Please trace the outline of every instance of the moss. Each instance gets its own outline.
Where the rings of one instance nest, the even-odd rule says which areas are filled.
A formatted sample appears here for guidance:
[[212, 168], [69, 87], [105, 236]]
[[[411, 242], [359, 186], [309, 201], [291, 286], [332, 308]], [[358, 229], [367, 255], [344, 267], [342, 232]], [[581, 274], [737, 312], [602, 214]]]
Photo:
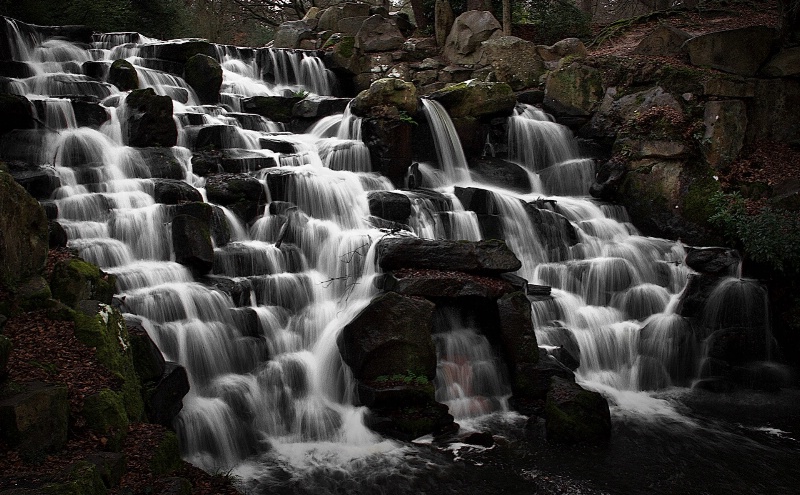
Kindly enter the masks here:
[[86, 398], [81, 412], [85, 419], [89, 428], [95, 431], [109, 436], [109, 442], [108, 447], [112, 450], [117, 451], [121, 450], [129, 422], [124, 403], [124, 398], [122, 394], [109, 389], [105, 389], [100, 392]]
[[177, 436], [172, 432], [166, 432], [164, 437], [154, 451], [150, 464], [151, 471], [157, 475], [167, 474], [177, 470], [182, 467], [183, 462], [181, 458], [178, 440]]
[[128, 332], [122, 316], [118, 311], [106, 305], [101, 304], [97, 313], [87, 314], [86, 310], [75, 312], [74, 316], [76, 337], [85, 344], [96, 348], [97, 359], [122, 381], [121, 389], [123, 404], [128, 416], [132, 420], [137, 420], [142, 417], [144, 408], [141, 396], [141, 385], [134, 368]]
[[354, 54], [355, 46], [355, 36], [344, 36], [336, 45], [335, 51], [341, 56], [346, 58], [350, 58]]
[[95, 465], [87, 461], [79, 461], [70, 466], [66, 474], [66, 480], [60, 483], [49, 483], [43, 487], [43, 492], [48, 495], [102, 495], [106, 493], [106, 489], [100, 474]]
[[64, 260], [57, 263], [53, 270], [50, 281], [50, 287], [54, 298], [71, 307], [75, 307], [81, 300], [94, 299], [109, 304], [116, 289], [116, 279], [113, 275], [105, 274], [98, 267], [79, 258]]

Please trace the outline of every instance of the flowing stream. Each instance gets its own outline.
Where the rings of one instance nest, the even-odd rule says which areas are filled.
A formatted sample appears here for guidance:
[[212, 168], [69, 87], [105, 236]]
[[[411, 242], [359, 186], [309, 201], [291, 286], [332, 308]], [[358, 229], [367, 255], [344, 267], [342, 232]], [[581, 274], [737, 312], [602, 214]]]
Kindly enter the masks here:
[[[360, 139], [360, 121], [348, 113], [323, 118], [302, 134], [288, 135], [280, 124], [241, 111], [241, 98], [298, 91], [327, 96], [335, 91], [335, 78], [311, 52], [217, 46], [216, 56], [223, 68], [223, 105], [200, 105], [194, 91], [180, 77], [165, 72], [152, 55], [160, 42], [135, 34], [99, 35], [91, 48], [22, 34], [14, 22], [4, 18], [14, 58], [28, 66], [32, 75], [7, 81], [5, 91], [24, 95], [34, 103], [39, 127], [6, 135], [0, 145], [2, 158], [51, 165], [61, 184], [52, 197], [72, 248], [116, 277], [127, 320], [142, 324], [168, 359], [185, 366], [192, 386], [176, 425], [186, 460], [211, 472], [231, 471], [254, 494], [284, 489], [289, 493], [340, 492], [344, 486], [352, 493], [398, 493], [398, 482], [412, 492], [442, 492], [453, 476], [442, 459], [420, 447], [382, 438], [363, 425], [364, 408], [354, 406], [354, 381], [335, 344], [339, 331], [377, 294], [374, 242], [385, 234], [370, 223], [368, 192], [395, 189], [387, 179], [371, 171], [368, 149]], [[622, 210], [588, 198], [594, 162], [580, 157], [570, 132], [533, 107], [520, 105], [508, 124], [508, 154], [531, 178], [532, 189], [524, 194], [481, 183], [471, 173], [447, 113], [434, 101], [422, 100], [437, 148], [438, 162], [420, 164], [424, 186], [439, 192], [435, 199], [416, 190], [397, 191], [412, 199], [411, 229], [420, 237], [477, 240], [483, 238], [481, 221], [459, 201], [458, 187], [477, 187], [489, 190], [489, 213], [499, 216], [507, 243], [523, 262], [518, 274], [534, 284], [552, 286], [552, 297], [530, 297], [538, 343], [548, 349], [564, 346], [579, 358], [578, 382], [607, 396], [622, 444], [644, 431], [670, 433], [679, 447], [693, 435], [722, 430], [726, 452], [738, 452], [730, 426], [704, 426], [686, 411], [688, 389], [702, 364], [703, 349], [679, 345], [691, 324], [675, 310], [690, 271], [682, 262], [687, 252], [680, 242], [641, 236]], [[168, 150], [180, 166], [182, 179], [205, 195], [205, 179], [192, 173], [191, 149], [201, 127], [215, 125], [228, 128], [229, 146], [274, 158], [286, 173], [287, 200], [298, 207], [289, 213], [263, 210], [249, 226], [221, 207], [232, 240], [216, 246], [212, 274], [200, 279], [175, 261], [170, 225], [179, 207], [157, 203], [144, 151], [123, 145], [126, 93], [82, 74], [86, 62], [105, 69], [118, 57], [134, 63], [142, 84], [172, 98], [180, 145]], [[508, 412], [509, 387], [497, 352], [463, 315], [443, 315], [435, 336], [438, 357], [437, 396], [458, 419], [482, 418], [502, 434], [521, 435], [520, 416]], [[734, 277], [722, 285], [706, 317], [706, 326], [764, 311], [764, 293], [754, 283]], [[71, 98], [100, 102], [109, 119], [100, 127], [78, 127]], [[524, 494], [543, 481], [519, 463], [535, 461], [525, 454], [505, 461], [521, 480]], [[251, 288], [249, 301], [236, 301], [213, 285], [226, 280]], [[261, 149], [259, 139], [266, 136], [292, 146], [292, 154]], [[743, 448], [750, 454], [779, 458], [777, 446], [750, 444]], [[466, 474], [451, 490], [460, 494], [483, 483]], [[559, 451], [535, 458], [554, 473], [560, 468], [543, 458], [563, 458]], [[602, 491], [624, 486], [612, 477], [597, 484]], [[582, 471], [565, 458], [567, 476], [579, 479]], [[268, 194], [266, 169], [254, 173]], [[646, 449], [635, 444], [620, 460]], [[584, 485], [566, 484], [565, 492], [579, 492]]]

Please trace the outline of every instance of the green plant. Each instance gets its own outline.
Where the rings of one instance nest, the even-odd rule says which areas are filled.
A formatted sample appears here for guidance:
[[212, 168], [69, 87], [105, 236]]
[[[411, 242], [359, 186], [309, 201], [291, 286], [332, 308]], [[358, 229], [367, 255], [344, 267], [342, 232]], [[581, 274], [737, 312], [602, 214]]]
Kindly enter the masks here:
[[709, 200], [714, 212], [709, 221], [721, 229], [724, 236], [741, 246], [747, 257], [756, 262], [765, 264], [780, 272], [800, 272], [800, 218], [796, 213], [767, 206], [763, 206], [756, 211], [748, 211], [747, 201], [737, 192], [728, 194], [717, 191]]
[[418, 123], [405, 111], [400, 111], [398, 117], [400, 121], [413, 125], [418, 125]]
[[301, 98], [306, 98], [309, 94], [309, 92], [305, 90], [298, 90], [292, 92], [292, 97]]

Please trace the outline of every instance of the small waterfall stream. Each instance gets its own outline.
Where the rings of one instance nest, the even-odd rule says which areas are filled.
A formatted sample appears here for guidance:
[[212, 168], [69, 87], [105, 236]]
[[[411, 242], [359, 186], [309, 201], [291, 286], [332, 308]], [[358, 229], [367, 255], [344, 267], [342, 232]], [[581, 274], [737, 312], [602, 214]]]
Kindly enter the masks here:
[[[360, 121], [348, 113], [323, 118], [301, 135], [288, 135], [280, 124], [240, 111], [243, 97], [301, 91], [330, 96], [336, 83], [319, 58], [304, 52], [216, 47], [223, 70], [223, 106], [199, 105], [195, 94], [182, 78], [165, 72], [152, 55], [162, 42], [133, 33], [100, 35], [90, 50], [62, 40], [44, 40], [22, 34], [14, 21], [5, 19], [15, 60], [26, 63], [33, 76], [11, 80], [5, 90], [29, 97], [37, 111], [40, 127], [6, 136], [0, 144], [0, 158], [32, 160], [53, 166], [62, 186], [53, 194], [59, 220], [69, 235], [69, 247], [118, 278], [118, 294], [129, 321], [140, 322], [166, 356], [187, 368], [192, 387], [176, 425], [187, 460], [209, 471], [232, 470], [246, 481], [271, 478], [289, 472], [353, 463], [359, 469], [379, 461], [396, 470], [408, 450], [371, 432], [363, 423], [364, 408], [354, 407], [354, 382], [335, 344], [339, 331], [377, 294], [374, 243], [385, 234], [369, 222], [368, 192], [395, 189], [388, 180], [372, 172], [368, 150], [360, 138]], [[420, 165], [424, 186], [435, 189], [436, 197], [417, 190], [396, 191], [412, 200], [410, 227], [418, 237], [476, 241], [486, 236], [477, 215], [459, 202], [456, 186], [474, 186], [489, 190], [491, 214], [499, 215], [507, 243], [523, 262], [518, 274], [532, 283], [552, 286], [552, 297], [530, 297], [539, 345], [566, 348], [580, 359], [577, 377], [584, 386], [603, 392], [618, 411], [645, 409], [673, 415], [674, 410], [651, 391], [690, 385], [701, 364], [702, 351], [685, 343], [692, 324], [674, 311], [690, 270], [681, 262], [687, 253], [682, 243], [640, 236], [623, 211], [588, 198], [594, 162], [580, 157], [569, 131], [532, 107], [521, 105], [509, 122], [509, 156], [532, 177], [533, 189], [523, 194], [480, 183], [471, 173], [451, 121], [438, 102], [422, 99], [437, 147], [438, 163]], [[213, 272], [201, 279], [176, 262], [170, 233], [181, 206], [156, 203], [154, 182], [142, 150], [123, 145], [126, 92], [82, 74], [82, 63], [98, 64], [105, 69], [118, 57], [133, 62], [142, 84], [172, 98], [180, 144], [168, 151], [181, 168], [178, 175], [206, 198], [205, 179], [192, 173], [191, 148], [201, 128], [214, 125], [231, 128], [229, 148], [246, 149], [277, 160], [285, 174], [286, 199], [298, 208], [287, 212], [261, 211], [251, 225], [243, 225], [232, 211], [214, 205], [231, 233], [231, 241], [215, 245]], [[507, 411], [510, 392], [496, 350], [463, 315], [449, 315], [435, 336], [439, 363], [436, 397], [459, 419]], [[755, 312], [748, 305], [765, 297], [754, 284], [731, 277], [706, 315], [708, 327]], [[74, 96], [100, 102], [109, 119], [100, 127], [78, 127], [71, 100]], [[208, 282], [224, 279], [251, 289], [249, 301], [237, 301]], [[263, 136], [292, 146], [292, 154], [260, 149]], [[253, 171], [267, 195], [269, 170]]]

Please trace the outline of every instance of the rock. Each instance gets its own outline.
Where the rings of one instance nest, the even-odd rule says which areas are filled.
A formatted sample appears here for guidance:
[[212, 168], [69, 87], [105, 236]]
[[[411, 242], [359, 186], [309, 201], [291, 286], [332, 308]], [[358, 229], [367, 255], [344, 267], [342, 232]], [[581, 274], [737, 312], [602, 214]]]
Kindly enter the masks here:
[[81, 66], [81, 70], [83, 74], [91, 78], [99, 80], [107, 80], [108, 74], [110, 67], [107, 62], [95, 61], [86, 61]]
[[235, 174], [239, 173], [254, 172], [266, 168], [270, 168], [279, 166], [278, 160], [276, 156], [265, 156], [265, 154], [252, 150], [232, 148], [232, 149], [223, 149], [220, 163], [222, 171]]
[[108, 82], [114, 85], [121, 91], [128, 91], [136, 89], [139, 89], [140, 84], [139, 83], [138, 75], [134, 66], [126, 60], [122, 59], [117, 59], [111, 65], [108, 75]]
[[510, 116], [516, 104], [516, 99], [510, 86], [505, 83], [498, 83], [480, 82], [475, 80], [449, 86], [428, 95], [430, 99], [437, 101], [444, 106], [451, 118], [472, 117]]
[[369, 149], [372, 170], [380, 173], [392, 181], [396, 188], [404, 187], [407, 173], [412, 164], [413, 129], [411, 124], [401, 120], [377, 118], [366, 118], [362, 123], [362, 140]]
[[22, 79], [34, 76], [35, 74], [28, 63], [14, 60], [0, 60], [0, 76], [17, 79]]
[[174, 429], [173, 422], [183, 407], [182, 398], [191, 390], [185, 368], [174, 362], [167, 362], [163, 375], [148, 397], [145, 404], [147, 416], [151, 422], [165, 426], [170, 429]]
[[691, 38], [685, 42], [685, 46], [688, 51], [691, 64], [698, 66], [709, 67], [723, 71], [748, 77], [754, 76], [770, 54], [777, 35], [775, 28], [763, 26], [748, 27], [710, 33]]
[[446, 297], [450, 298], [474, 296], [490, 299], [497, 299], [514, 290], [507, 282], [490, 277], [466, 274], [462, 272], [431, 270], [409, 270], [401, 269], [385, 275], [380, 281], [380, 288], [409, 296], [419, 296], [431, 298]]
[[675, 55], [681, 53], [684, 42], [691, 38], [691, 35], [681, 30], [667, 24], [661, 24], [644, 37], [634, 50], [634, 53], [638, 55], [655, 56], [666, 56]]
[[363, 21], [355, 37], [355, 48], [365, 53], [391, 51], [400, 49], [405, 42], [405, 38], [393, 21], [376, 14]]
[[50, 249], [63, 248], [67, 246], [68, 239], [68, 235], [62, 225], [56, 221], [48, 221], [48, 246]]
[[[653, 390], [671, 385], [680, 386], [691, 386], [691, 380], [695, 375], [695, 361], [698, 353], [697, 344], [693, 331], [692, 325], [687, 318], [675, 317], [664, 319], [657, 318], [649, 320], [641, 330], [638, 350], [640, 355], [653, 358], [656, 363], [655, 369], [647, 373], [647, 366], [640, 366], [640, 385], [642, 389]], [[660, 386], [646, 387], [642, 380], [648, 380], [647, 374], [654, 375], [662, 374], [665, 370], [668, 374], [669, 381]]]
[[738, 156], [744, 144], [748, 121], [746, 108], [744, 102], [737, 100], [726, 100], [724, 101], [710, 101], [706, 103], [704, 118], [705, 132], [703, 138], [704, 144], [701, 148], [706, 161], [715, 171], [724, 171]]
[[397, 374], [403, 375], [409, 372], [427, 377], [430, 381], [435, 376], [436, 358], [431, 332], [434, 304], [421, 298], [405, 296], [392, 292], [378, 296], [347, 325], [343, 329], [337, 340], [338, 346], [343, 359], [350, 367], [355, 377], [362, 380], [373, 380], [379, 377]]
[[718, 247], [710, 247], [708, 248], [689, 248], [687, 255], [684, 261], [685, 264], [698, 273], [717, 276], [733, 276], [737, 274], [742, 260], [740, 255], [737, 250]]
[[543, 105], [545, 110], [556, 115], [579, 116], [589, 116], [597, 109], [604, 95], [603, 81], [598, 70], [578, 62], [572, 62], [567, 65], [563, 65], [548, 75], [545, 90], [545, 95]]
[[551, 388], [547, 395], [545, 410], [547, 442], [572, 444], [581, 443], [603, 443], [609, 439], [611, 431], [611, 420], [607, 401], [599, 393], [585, 390], [576, 384], [555, 376], [551, 381]]
[[102, 271], [96, 266], [77, 258], [57, 261], [54, 267], [50, 279], [50, 286], [52, 293], [52, 297], [71, 307], [76, 307], [81, 300], [97, 300], [109, 305], [116, 290], [116, 277]]
[[474, 179], [483, 183], [522, 193], [527, 193], [531, 191], [531, 187], [530, 178], [526, 170], [518, 164], [498, 158], [485, 156], [481, 157], [469, 158], [468, 163], [469, 169], [472, 174]]
[[139, 56], [143, 58], [160, 59], [177, 63], [184, 64], [193, 56], [197, 54], [202, 54], [211, 57], [216, 56], [216, 50], [215, 46], [205, 40], [191, 39], [185, 40], [174, 40], [142, 45], [139, 48]]
[[227, 244], [230, 240], [231, 235], [228, 223], [225, 214], [219, 206], [214, 205], [204, 202], [180, 203], [175, 209], [175, 215], [187, 215], [195, 217], [206, 225], [210, 225], [211, 235], [216, 247], [221, 247]]
[[53, 193], [61, 186], [60, 180], [52, 167], [38, 166], [40, 167], [27, 167], [23, 170], [15, 169], [13, 163], [10, 164], [11, 174], [16, 182], [24, 188], [30, 195], [39, 200], [45, 200], [53, 197]]
[[365, 117], [369, 116], [380, 117], [397, 117], [399, 112], [404, 112], [409, 116], [414, 116], [417, 112], [418, 103], [416, 86], [409, 82], [405, 82], [395, 78], [383, 78], [372, 83], [368, 89], [359, 93], [351, 104], [351, 112], [355, 115]]
[[65, 446], [67, 441], [69, 409], [68, 394], [66, 385], [47, 384], [35, 382], [26, 384], [23, 392], [0, 399], [0, 438], [9, 445], [18, 448], [23, 458], [37, 458], [51, 452], [57, 452]]
[[262, 213], [266, 204], [267, 197], [262, 185], [258, 180], [253, 177], [242, 174], [218, 174], [207, 178], [206, 193], [209, 201], [229, 208], [237, 214], [243, 221], [248, 222], [252, 220]]
[[705, 342], [705, 347], [708, 357], [721, 360], [731, 365], [740, 365], [756, 361], [766, 361], [772, 349], [772, 342], [768, 342], [763, 328], [744, 327], [724, 328], [714, 331]]
[[499, 318], [498, 330], [504, 354], [507, 358], [507, 362], [512, 368], [519, 364], [536, 364], [539, 359], [539, 350], [531, 319], [531, 305], [525, 294], [519, 290], [505, 294], [497, 300], [497, 306]]
[[31, 129], [35, 128], [35, 123], [33, 119], [32, 105], [28, 99], [23, 96], [12, 94], [0, 93], [0, 135], [14, 129]]
[[495, 81], [508, 83], [514, 91], [518, 91], [539, 86], [539, 79], [546, 71], [544, 62], [537, 52], [536, 46], [532, 43], [513, 36], [502, 36], [483, 42], [484, 56], [490, 63], [494, 73]]
[[378, 242], [377, 251], [380, 267], [385, 270], [393, 270], [401, 268], [428, 269], [447, 271], [460, 271], [470, 273], [489, 275], [515, 271], [520, 268], [521, 263], [503, 241], [494, 240], [471, 242], [442, 240], [438, 241], [407, 237], [385, 237]]
[[189, 184], [183, 181], [170, 179], [152, 179], [154, 183], [154, 200], [159, 203], [172, 205], [184, 202], [202, 202], [203, 198], [199, 191]]
[[494, 445], [494, 441], [493, 437], [490, 433], [486, 432], [472, 432], [461, 438], [461, 442], [470, 445], [475, 445], [490, 448]]
[[443, 55], [450, 63], [464, 65], [475, 64], [483, 60], [483, 42], [502, 35], [502, 27], [495, 17], [488, 11], [473, 11], [464, 12], [456, 18], [444, 44]]
[[761, 74], [770, 77], [785, 77], [794, 76], [800, 74], [800, 47], [791, 47], [783, 49], [770, 59], [768, 63], [761, 69]]
[[[370, 16], [370, 6], [365, 3], [345, 2], [330, 7], [323, 10], [319, 17], [317, 29], [321, 31], [325, 31], [344, 32], [339, 26], [339, 20], [347, 18], [366, 18]], [[351, 32], [350, 35], [355, 35], [355, 32]]]
[[85, 397], [81, 414], [86, 421], [86, 426], [91, 430], [97, 433], [108, 437], [109, 441], [107, 447], [114, 451], [120, 451], [126, 435], [129, 421], [126, 411], [122, 394], [106, 388], [97, 393]]
[[245, 98], [241, 100], [242, 111], [260, 115], [270, 120], [278, 122], [289, 122], [293, 115], [292, 110], [295, 105], [304, 98], [297, 96], [253, 96], [255, 97]]
[[223, 79], [223, 74], [222, 69], [217, 60], [209, 56], [201, 54], [197, 54], [187, 60], [185, 68], [185, 80], [195, 91], [201, 104], [215, 104], [219, 102], [219, 94]]
[[75, 115], [77, 125], [80, 127], [91, 127], [97, 129], [104, 123], [109, 120], [108, 110], [98, 103], [83, 101], [74, 99], [72, 102], [73, 111]]
[[134, 368], [137, 375], [144, 382], [154, 382], [162, 377], [165, 371], [165, 360], [161, 352], [149, 336], [146, 330], [140, 325], [128, 325], [128, 331]]
[[46, 280], [42, 276], [36, 275], [31, 277], [27, 280], [19, 284], [15, 297], [23, 311], [30, 311], [43, 308], [48, 306], [48, 302], [52, 295], [50, 288]]
[[785, 142], [794, 146], [800, 145], [800, 113], [795, 110], [800, 107], [800, 81], [790, 78], [783, 78], [779, 79], [756, 79], [754, 98], [747, 103], [748, 113], [747, 142], [760, 141], [770, 141]]
[[173, 118], [172, 100], [167, 96], [158, 96], [152, 88], [133, 90], [125, 99], [125, 104], [128, 110], [127, 117], [123, 123], [123, 137], [127, 145], [138, 147], [171, 147], [177, 145], [177, 128]]
[[214, 254], [209, 225], [204, 223], [195, 217], [187, 215], [177, 215], [172, 222], [172, 239], [175, 256], [177, 262], [189, 267], [198, 273], [207, 273], [213, 268]]
[[186, 178], [186, 171], [176, 157], [171, 148], [155, 147], [148, 148], [139, 148], [138, 151], [150, 174], [150, 177], [154, 178], [178, 180], [182, 180]]
[[310, 95], [295, 104], [292, 110], [292, 115], [295, 117], [318, 120], [324, 117], [344, 112], [351, 99], [349, 98], [340, 98], [325, 96], [312, 96]]
[[296, 20], [294, 21], [288, 21], [281, 23], [276, 31], [273, 46], [275, 48], [300, 48], [301, 42], [305, 40], [310, 40], [314, 38], [314, 34], [306, 20]]
[[[454, 14], [449, 0], [436, 0], [434, 6], [434, 28], [436, 43], [439, 46], [444, 46], [448, 35], [453, 27], [454, 21]], [[466, 9], [470, 11], [474, 9]]]
[[54, 481], [48, 483], [43, 486], [43, 490], [36, 493], [59, 494], [104, 495], [107, 493], [105, 485], [99, 470], [95, 464], [86, 460], [82, 460], [70, 464], [54, 477]]
[[550, 355], [543, 349], [538, 350], [539, 360], [535, 363], [520, 363], [512, 370], [514, 378], [513, 389], [515, 398], [539, 400], [544, 399], [551, 387], [551, 379], [557, 377], [570, 382], [574, 382], [574, 372]]
[[406, 195], [394, 192], [386, 191], [370, 191], [368, 195], [370, 214], [388, 220], [401, 223], [405, 223], [411, 214], [411, 203], [409, 199]]

